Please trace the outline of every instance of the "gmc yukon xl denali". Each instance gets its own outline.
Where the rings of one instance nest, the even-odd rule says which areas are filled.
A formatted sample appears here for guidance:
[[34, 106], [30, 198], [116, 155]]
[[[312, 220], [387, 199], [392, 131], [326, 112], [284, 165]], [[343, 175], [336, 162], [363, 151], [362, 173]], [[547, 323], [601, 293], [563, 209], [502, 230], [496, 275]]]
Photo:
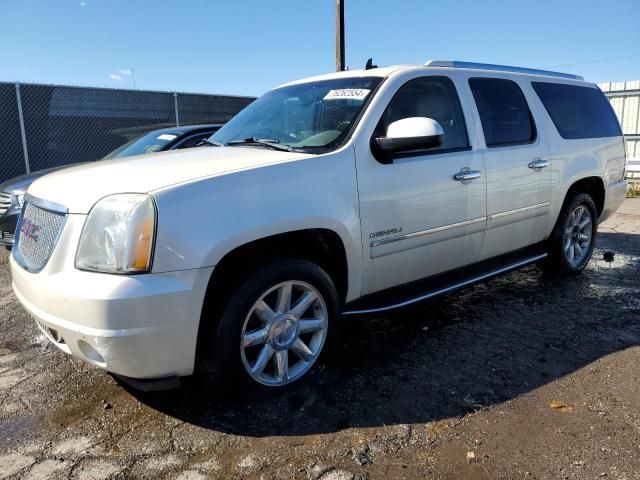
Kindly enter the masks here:
[[625, 149], [619, 123], [601, 90], [575, 75], [513, 67], [432, 60], [422, 66], [396, 66], [335, 73], [285, 84], [259, 98], [208, 139], [211, 147], [77, 166], [40, 178], [27, 190], [11, 260], [14, 292], [41, 329], [58, 348], [131, 381], [155, 380], [161, 383], [197, 372], [209, 383], [259, 391], [280, 389], [307, 376], [349, 315], [371, 314], [401, 307], [533, 263], [563, 275], [581, 272], [592, 255], [597, 226], [620, 206], [625, 196]]

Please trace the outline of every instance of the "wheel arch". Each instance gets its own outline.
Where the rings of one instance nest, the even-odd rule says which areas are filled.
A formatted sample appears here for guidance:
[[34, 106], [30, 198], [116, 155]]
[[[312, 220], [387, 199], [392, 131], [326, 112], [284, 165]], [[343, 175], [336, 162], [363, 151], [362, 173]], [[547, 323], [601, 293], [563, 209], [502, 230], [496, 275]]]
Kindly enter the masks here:
[[605, 185], [603, 179], [598, 176], [590, 176], [579, 179], [573, 182], [567, 190], [562, 207], [563, 209], [566, 205], [576, 194], [583, 193], [589, 194], [593, 200], [597, 210], [598, 217], [601, 215], [604, 209], [605, 197]]
[[557, 214], [553, 223], [553, 227], [548, 236], [554, 235], [553, 234], [558, 227], [562, 213], [567, 205], [576, 194], [583, 193], [589, 194], [593, 200], [596, 207], [598, 217], [601, 215], [604, 209], [605, 195], [605, 189], [604, 182], [600, 176], [588, 176], [573, 181], [573, 182], [567, 189], [564, 195], [563, 201], [560, 209], [557, 210]]
[[248, 275], [273, 261], [280, 259], [303, 259], [316, 263], [327, 272], [336, 285], [341, 304], [348, 298], [349, 278], [348, 251], [343, 240], [336, 231], [326, 228], [309, 228], [284, 232], [261, 237], [236, 246], [225, 253], [216, 264], [210, 277], [206, 291], [198, 331], [198, 345], [196, 356], [200, 354], [203, 338], [210, 337], [203, 332], [210, 332], [216, 328], [224, 309], [225, 301]]
[[256, 238], [227, 250], [217, 262], [210, 277], [206, 291], [201, 322], [201, 329], [205, 315], [217, 318], [221, 315], [224, 301], [247, 276], [273, 261], [281, 259], [303, 259], [317, 264], [327, 272], [334, 282], [341, 302], [345, 302], [349, 295], [350, 277], [353, 279], [351, 268], [358, 268], [348, 264], [349, 250], [343, 239], [335, 230], [327, 228], [308, 228], [283, 232]]
[[347, 257], [347, 251], [343, 240], [336, 231], [326, 228], [309, 228], [279, 233], [257, 238], [237, 246], [225, 253], [216, 264], [209, 282], [209, 288], [218, 288], [220, 284], [220, 278], [224, 278], [226, 284], [233, 284], [245, 278], [247, 274], [258, 269], [275, 260], [289, 258], [307, 260], [317, 264], [328, 273], [336, 285], [342, 302], [346, 299], [349, 286], [349, 267]]

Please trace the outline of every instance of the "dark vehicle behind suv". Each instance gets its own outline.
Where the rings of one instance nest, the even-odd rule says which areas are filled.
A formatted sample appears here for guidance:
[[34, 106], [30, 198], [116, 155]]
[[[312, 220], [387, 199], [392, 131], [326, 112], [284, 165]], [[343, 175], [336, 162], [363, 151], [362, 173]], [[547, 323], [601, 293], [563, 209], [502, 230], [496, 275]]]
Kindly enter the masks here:
[[[166, 128], [152, 131], [125, 144], [105, 156], [102, 160], [126, 157], [163, 151], [195, 147], [205, 139], [212, 135], [223, 125], [217, 124], [208, 124]], [[16, 225], [26, 191], [35, 180], [49, 173], [71, 166], [66, 164], [65, 166], [42, 170], [11, 179], [0, 184], [0, 245], [4, 245], [10, 249], [13, 244]]]

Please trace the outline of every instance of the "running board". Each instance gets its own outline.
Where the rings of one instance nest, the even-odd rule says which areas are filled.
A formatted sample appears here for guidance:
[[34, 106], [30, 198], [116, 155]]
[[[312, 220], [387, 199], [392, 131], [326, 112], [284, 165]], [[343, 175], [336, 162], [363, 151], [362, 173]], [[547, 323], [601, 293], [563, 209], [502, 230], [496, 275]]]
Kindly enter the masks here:
[[[361, 298], [344, 306], [348, 309], [342, 312], [343, 315], [363, 315], [384, 312], [407, 306], [419, 302], [441, 295], [504, 273], [538, 262], [546, 257], [548, 253], [542, 253], [509, 263], [499, 268], [480, 274], [475, 275], [441, 288], [423, 290], [423, 293], [395, 303], [391, 303], [381, 306], [368, 306], [362, 305]], [[372, 297], [377, 294], [373, 294], [364, 298]], [[446, 275], [446, 273], [436, 276]], [[395, 287], [394, 290], [401, 287]], [[440, 282], [441, 285], [445, 282]]]

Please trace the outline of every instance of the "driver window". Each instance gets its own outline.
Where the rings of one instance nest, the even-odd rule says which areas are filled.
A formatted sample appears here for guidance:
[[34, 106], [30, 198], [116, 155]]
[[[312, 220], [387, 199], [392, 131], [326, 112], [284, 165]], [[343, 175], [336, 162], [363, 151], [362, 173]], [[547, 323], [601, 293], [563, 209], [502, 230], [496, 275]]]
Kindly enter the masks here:
[[401, 87], [392, 100], [384, 113], [377, 130], [382, 135], [386, 134], [388, 125], [402, 119], [412, 117], [426, 117], [437, 121], [441, 126], [444, 132], [443, 145], [430, 149], [429, 151], [441, 150], [462, 149], [469, 147], [469, 145], [464, 118], [458, 96], [455, 87], [450, 79], [445, 77], [422, 77], [410, 81]]

